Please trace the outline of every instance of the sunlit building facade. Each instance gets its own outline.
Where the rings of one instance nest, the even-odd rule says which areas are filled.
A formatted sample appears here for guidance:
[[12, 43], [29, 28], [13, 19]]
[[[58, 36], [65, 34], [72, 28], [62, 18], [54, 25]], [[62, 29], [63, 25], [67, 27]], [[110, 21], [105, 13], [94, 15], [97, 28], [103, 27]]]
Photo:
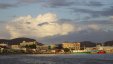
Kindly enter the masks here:
[[80, 43], [78, 42], [75, 43], [71, 42], [64, 42], [66, 43], [62, 43], [62, 47], [65, 48], [76, 50], [80, 50]]
[[22, 49], [21, 48], [20, 45], [11, 45], [11, 49], [18, 50]]
[[20, 46], [23, 46], [36, 44], [36, 41], [30, 42], [22, 41], [24, 42], [20, 43]]

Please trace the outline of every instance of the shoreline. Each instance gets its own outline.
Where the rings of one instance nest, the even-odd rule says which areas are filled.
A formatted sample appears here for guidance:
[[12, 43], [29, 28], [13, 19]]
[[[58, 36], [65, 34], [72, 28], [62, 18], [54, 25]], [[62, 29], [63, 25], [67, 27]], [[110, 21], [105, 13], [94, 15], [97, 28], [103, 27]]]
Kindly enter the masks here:
[[[81, 54], [86, 55], [106, 55], [104, 54], [88, 54], [84, 53], [80, 54], [82, 53], [78, 54], [80, 53], [75, 54], [71, 53], [73, 54], [0, 54], [1, 55], [83, 55]], [[113, 55], [113, 54], [109, 54], [112, 55]], [[106, 54], [108, 54], [107, 52]]]

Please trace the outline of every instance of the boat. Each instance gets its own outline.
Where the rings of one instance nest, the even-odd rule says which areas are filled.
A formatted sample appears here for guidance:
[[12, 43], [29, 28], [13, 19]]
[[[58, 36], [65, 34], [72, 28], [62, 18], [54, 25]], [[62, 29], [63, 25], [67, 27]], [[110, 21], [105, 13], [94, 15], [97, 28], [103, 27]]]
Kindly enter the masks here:
[[103, 54], [107, 53], [103, 50], [101, 50], [96, 53], [98, 54]]

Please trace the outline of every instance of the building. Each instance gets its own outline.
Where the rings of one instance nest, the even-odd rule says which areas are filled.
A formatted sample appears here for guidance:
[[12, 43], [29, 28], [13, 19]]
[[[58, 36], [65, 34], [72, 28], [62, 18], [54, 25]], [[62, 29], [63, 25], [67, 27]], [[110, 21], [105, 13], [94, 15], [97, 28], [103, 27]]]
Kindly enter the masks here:
[[87, 52], [89, 52], [93, 54], [96, 54], [98, 51], [97, 47], [86, 47], [84, 50]]
[[8, 44], [0, 43], [0, 46], [8, 46]]
[[97, 53], [99, 51], [105, 51], [107, 53], [113, 53], [113, 46], [106, 46], [98, 45], [95, 47], [86, 47], [85, 50], [89, 52], [93, 52]]
[[5, 48], [0, 47], [0, 53], [2, 53], [4, 49]]
[[41, 46], [37, 45], [37, 50], [48, 50], [49, 48], [49, 46], [47, 45], [43, 45]]
[[20, 46], [24, 46], [29, 45], [37, 44], [36, 41], [30, 42], [22, 41], [24, 42], [20, 43]]
[[49, 48], [49, 46], [47, 45], [43, 45], [41, 46], [37, 45], [36, 48], [37, 53], [47, 53]]
[[97, 45], [97, 49], [99, 50], [103, 50], [107, 52], [108, 53], [113, 53], [113, 46], [105, 46]]
[[62, 43], [62, 47], [65, 48], [67, 48], [73, 50], [80, 50], [80, 43], [78, 42], [75, 43], [71, 42], [64, 42], [66, 43]]
[[21, 49], [20, 45], [11, 45], [11, 49], [17, 50], [21, 50]]
[[7, 49], [8, 48], [8, 44], [2, 43], [0, 43], [0, 53], [2, 53], [4, 49]]
[[51, 48], [49, 49], [55, 49], [56, 47], [56, 45], [55, 44], [51, 44], [49, 47]]

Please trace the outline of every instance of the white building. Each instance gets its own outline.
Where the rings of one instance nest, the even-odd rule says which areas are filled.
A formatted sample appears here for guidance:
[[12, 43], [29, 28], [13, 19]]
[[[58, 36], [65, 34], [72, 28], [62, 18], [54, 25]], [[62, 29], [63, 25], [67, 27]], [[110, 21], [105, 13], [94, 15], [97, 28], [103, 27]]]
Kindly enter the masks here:
[[103, 50], [109, 53], [113, 53], [113, 46], [102, 46], [98, 45], [97, 48], [99, 50]]
[[11, 49], [17, 50], [21, 50], [21, 49], [20, 45], [11, 45]]
[[20, 42], [20, 46], [23, 46], [36, 44], [36, 41], [32, 42], [28, 42], [24, 41], [21, 43]]
[[2, 43], [0, 43], [0, 52], [2, 53], [4, 49], [4, 47], [8, 47], [8, 44]]
[[0, 46], [8, 46], [8, 44], [2, 43], [0, 43]]

